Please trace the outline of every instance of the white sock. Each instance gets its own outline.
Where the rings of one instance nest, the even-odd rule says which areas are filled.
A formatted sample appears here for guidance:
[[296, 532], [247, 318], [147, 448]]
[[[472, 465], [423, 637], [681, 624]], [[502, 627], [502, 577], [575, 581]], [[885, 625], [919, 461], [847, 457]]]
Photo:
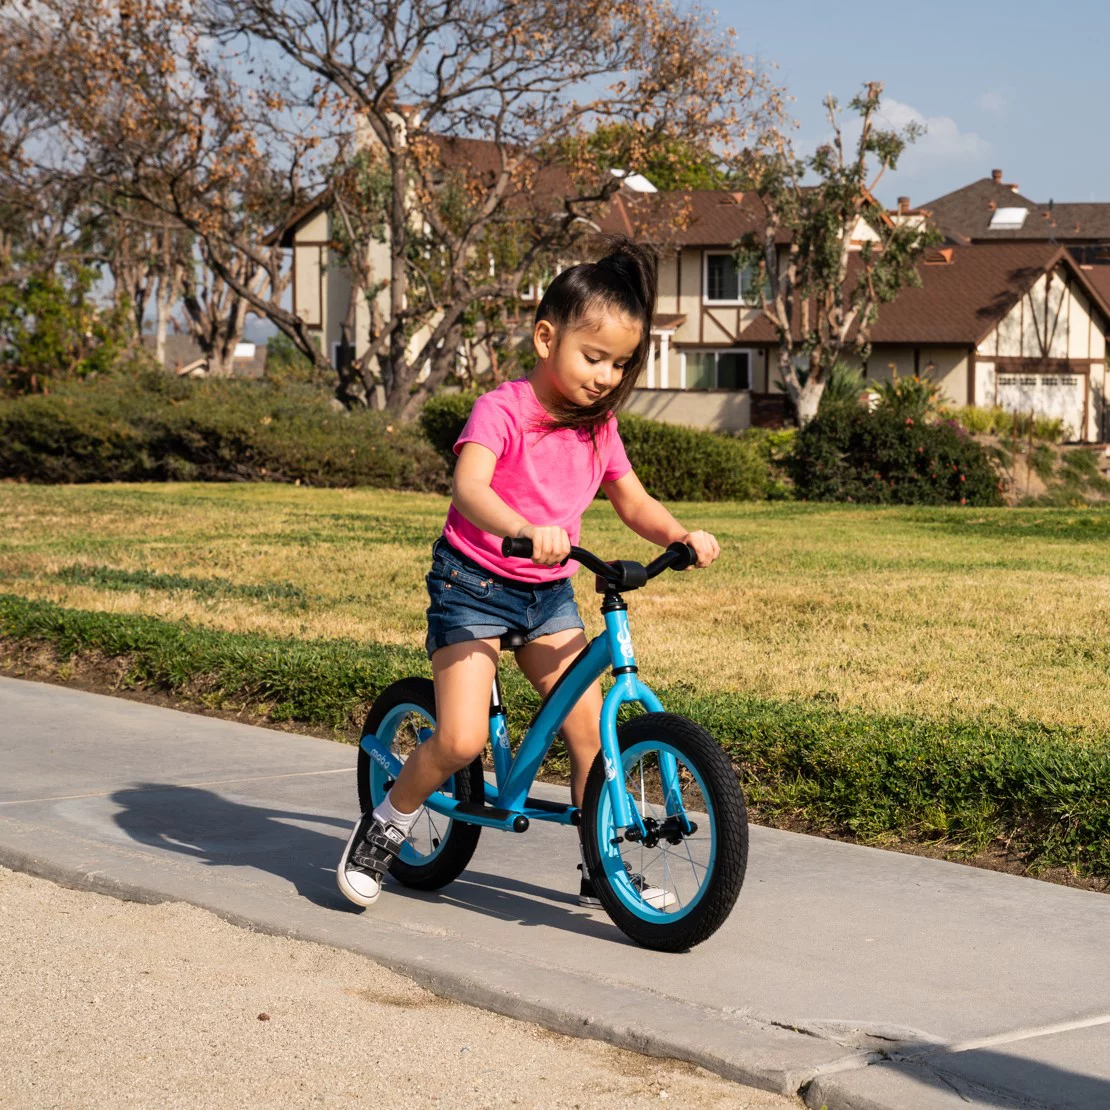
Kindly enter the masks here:
[[373, 810], [372, 816], [376, 819], [393, 825], [400, 829], [407, 837], [424, 807], [420, 806], [417, 810], [411, 813], [405, 813], [397, 809], [391, 802], [390, 791], [386, 795], [382, 802]]

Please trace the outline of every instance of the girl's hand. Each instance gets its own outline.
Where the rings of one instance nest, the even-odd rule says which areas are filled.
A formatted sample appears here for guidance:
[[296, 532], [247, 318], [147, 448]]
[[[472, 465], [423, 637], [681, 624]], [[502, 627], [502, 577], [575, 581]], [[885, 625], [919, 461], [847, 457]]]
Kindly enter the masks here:
[[532, 562], [543, 565], [556, 565], [569, 556], [571, 546], [567, 532], [563, 528], [556, 526], [537, 526], [527, 525], [519, 530], [518, 537], [529, 538], [533, 544]]
[[720, 547], [714, 536], [707, 532], [699, 530], [687, 533], [681, 540], [693, 547], [697, 555], [696, 567], [703, 568], [710, 566], [720, 556]]

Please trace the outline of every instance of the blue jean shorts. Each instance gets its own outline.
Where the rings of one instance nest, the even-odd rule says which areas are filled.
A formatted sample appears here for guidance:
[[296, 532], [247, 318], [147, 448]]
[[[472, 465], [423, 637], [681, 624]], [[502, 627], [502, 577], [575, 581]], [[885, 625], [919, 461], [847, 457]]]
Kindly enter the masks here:
[[429, 658], [440, 648], [468, 640], [497, 638], [511, 630], [522, 632], [528, 642], [541, 636], [569, 629], [584, 629], [569, 577], [546, 583], [529, 583], [498, 576], [453, 547], [442, 535], [434, 542], [432, 567], [426, 577], [430, 603], [426, 612], [428, 627], [425, 647]]

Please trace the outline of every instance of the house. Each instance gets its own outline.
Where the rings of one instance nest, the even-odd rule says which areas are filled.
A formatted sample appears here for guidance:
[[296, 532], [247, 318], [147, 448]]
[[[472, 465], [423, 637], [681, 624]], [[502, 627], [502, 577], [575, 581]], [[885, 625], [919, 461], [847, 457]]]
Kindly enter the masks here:
[[934, 200], [923, 206], [942, 233], [953, 243], [1008, 241], [1047, 241], [1066, 245], [1081, 263], [1110, 256], [1110, 203], [1078, 203], [1036, 202], [1022, 195], [1017, 184], [1004, 182], [1002, 169], [993, 169], [990, 178], [983, 178]]
[[[922, 287], [903, 289], [895, 301], [881, 306], [871, 337], [873, 351], [860, 369], [870, 381], [917, 374], [934, 378], [951, 404], [993, 406], [1062, 419], [1072, 440], [1090, 442], [1110, 440], [1110, 391], [1106, 363], [1106, 336], [1110, 328], [1110, 266], [1083, 264], [1069, 248], [1044, 235], [1020, 240], [961, 235], [958, 242], [929, 252], [919, 267]], [[751, 274], [736, 267], [730, 244], [762, 224], [759, 199], [740, 193], [688, 194], [696, 218], [662, 254], [653, 356], [631, 401], [632, 410], [658, 419], [735, 431], [774, 416], [782, 404], [775, 329], [760, 310]], [[901, 199], [891, 218], [922, 220], [929, 212]], [[872, 232], [862, 220], [852, 239], [861, 244]], [[1092, 218], [1084, 248], [1095, 246]]]
[[[331, 197], [325, 189], [297, 211], [280, 231], [272, 232], [265, 243], [278, 242], [291, 252], [292, 309], [318, 337], [332, 364], [338, 367], [341, 359], [362, 354], [370, 333], [371, 311], [365, 297], [359, 297], [355, 304], [353, 353], [342, 344], [342, 328], [350, 307], [352, 285], [348, 272], [338, 261], [333, 243]], [[447, 171], [462, 169], [473, 178], [490, 182], [500, 171], [500, 148], [491, 141], [422, 133], [435, 147], [438, 163]], [[559, 167], [543, 167], [528, 187], [505, 199], [508, 210], [554, 210], [571, 186], [567, 175]], [[370, 272], [379, 280], [390, 273], [390, 251], [388, 242], [372, 242], [368, 248]], [[410, 338], [408, 349], [413, 356], [425, 345], [435, 322], [421, 328]], [[383, 286], [373, 300], [381, 319], [388, 318], [390, 306], [389, 290]], [[468, 372], [477, 377], [489, 369], [488, 360], [474, 362], [474, 354], [460, 349], [460, 359], [471, 359]], [[543, 291], [533, 285], [522, 291], [521, 305], [533, 308]], [[395, 126], [404, 132], [413, 110], [401, 106], [393, 115]], [[630, 189], [653, 187], [635, 174], [623, 186]], [[376, 142], [368, 128], [360, 123], [360, 131], [366, 144]], [[425, 366], [418, 380], [426, 376], [429, 367]]]
[[[1110, 326], [1110, 267], [1093, 262], [1105, 247], [1110, 258], [1110, 205], [1036, 205], [995, 174], [917, 209], [903, 196], [894, 211], [879, 210], [882, 220], [918, 222], [934, 218], [946, 236], [946, 246], [930, 252], [920, 265], [921, 287], [904, 289], [893, 303], [881, 305], [869, 357], [861, 370], [870, 381], [921, 373], [937, 380], [950, 404], [992, 405], [1062, 419], [1075, 441], [1110, 440], [1106, 339]], [[738, 191], [684, 190], [657, 192], [649, 182], [629, 176], [596, 222], [601, 231], [641, 235], [660, 251], [658, 299], [648, 362], [630, 401], [630, 411], [672, 422], [731, 431], [783, 419], [788, 409], [777, 370], [777, 338], [759, 306], [752, 273], [736, 266], [733, 243], [765, 226], [765, 213], [757, 195]], [[319, 332], [335, 362], [341, 357], [339, 325], [349, 304], [350, 285], [341, 270], [328, 264], [328, 208], [322, 196], [298, 216], [282, 241], [292, 249], [295, 310]], [[482, 175], [498, 172], [494, 143], [438, 137], [441, 161]], [[550, 204], [562, 186], [558, 171], [549, 171], [529, 195], [513, 202]], [[522, 290], [522, 329], [528, 329], [543, 287]], [[388, 273], [388, 246], [372, 245], [374, 273]], [[850, 237], [857, 248], [876, 234], [862, 217]], [[369, 310], [360, 302], [355, 337], [368, 335]], [[480, 376], [486, 366], [470, 361], [469, 372]], [[415, 349], [426, 333], [413, 338]]]

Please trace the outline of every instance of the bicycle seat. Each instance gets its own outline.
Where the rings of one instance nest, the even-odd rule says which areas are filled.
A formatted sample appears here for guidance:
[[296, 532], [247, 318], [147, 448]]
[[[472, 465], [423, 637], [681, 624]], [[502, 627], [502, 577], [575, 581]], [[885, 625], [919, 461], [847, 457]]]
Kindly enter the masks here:
[[502, 652], [509, 651], [514, 652], [523, 647], [527, 641], [524, 633], [518, 630], [513, 629], [500, 636], [500, 649]]

